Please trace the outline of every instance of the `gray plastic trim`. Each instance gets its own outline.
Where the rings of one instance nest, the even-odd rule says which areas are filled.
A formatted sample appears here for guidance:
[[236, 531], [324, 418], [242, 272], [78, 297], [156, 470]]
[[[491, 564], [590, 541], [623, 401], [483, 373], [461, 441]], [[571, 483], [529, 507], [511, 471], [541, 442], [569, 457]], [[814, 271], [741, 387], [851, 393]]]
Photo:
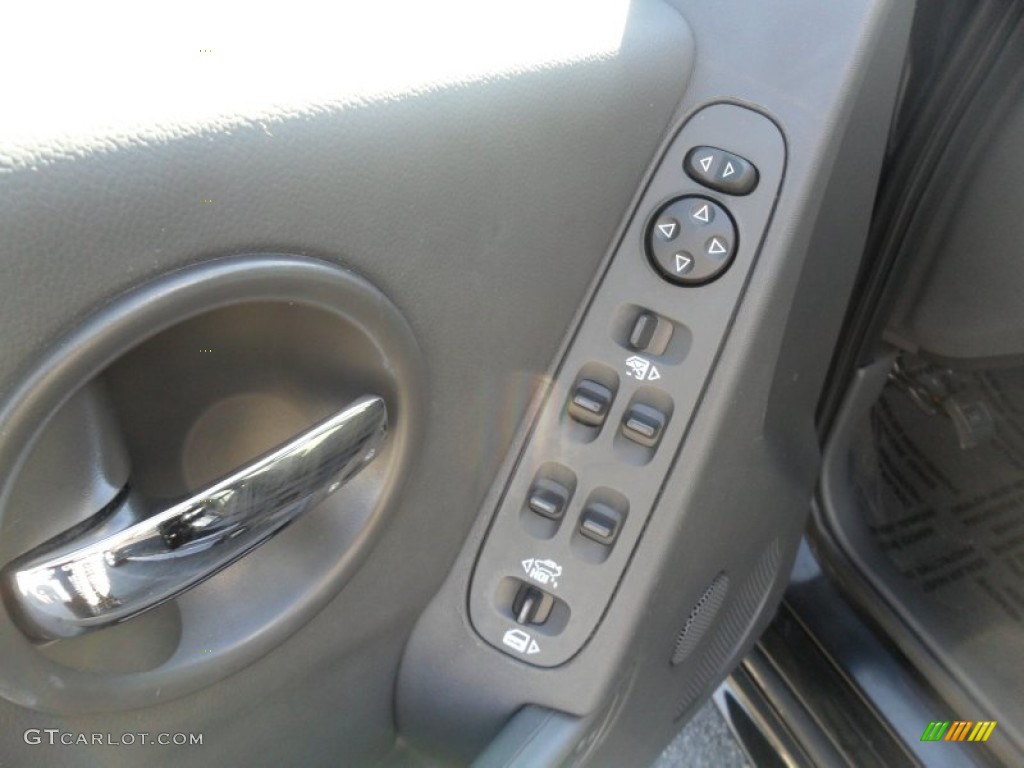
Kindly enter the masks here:
[[472, 763], [472, 768], [540, 768], [562, 766], [566, 764], [578, 742], [582, 739], [591, 723], [589, 718], [579, 718], [541, 707], [527, 706], [514, 715], [494, 740]]

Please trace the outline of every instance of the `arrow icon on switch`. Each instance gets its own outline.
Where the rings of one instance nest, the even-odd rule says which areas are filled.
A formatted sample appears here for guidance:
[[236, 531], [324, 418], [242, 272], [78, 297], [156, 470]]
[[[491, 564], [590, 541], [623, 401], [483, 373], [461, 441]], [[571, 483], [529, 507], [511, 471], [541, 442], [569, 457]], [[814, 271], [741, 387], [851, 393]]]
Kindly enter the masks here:
[[679, 273], [683, 273], [687, 272], [692, 268], [693, 260], [689, 255], [679, 253], [675, 255], [675, 270]]

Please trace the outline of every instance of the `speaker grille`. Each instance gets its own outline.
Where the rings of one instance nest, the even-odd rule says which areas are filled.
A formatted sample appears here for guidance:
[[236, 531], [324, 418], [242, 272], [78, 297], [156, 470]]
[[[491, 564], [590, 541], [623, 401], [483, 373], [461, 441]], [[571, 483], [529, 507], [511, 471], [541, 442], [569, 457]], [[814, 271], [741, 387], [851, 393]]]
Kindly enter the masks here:
[[674, 711], [674, 721], [682, 718], [715, 678], [721, 674], [723, 667], [735, 651], [749, 628], [770, 587], [777, 572], [782, 549], [777, 538], [763, 551], [755, 565], [736, 593], [736, 597], [725, 612], [718, 628], [711, 634], [712, 642], [703, 654], [688, 681]]
[[671, 660], [671, 665], [677, 665], [686, 659], [698, 645], [705, 632], [711, 625], [727, 594], [729, 581], [728, 576], [723, 572], [715, 577], [694, 606], [689, 615], [677, 638]]

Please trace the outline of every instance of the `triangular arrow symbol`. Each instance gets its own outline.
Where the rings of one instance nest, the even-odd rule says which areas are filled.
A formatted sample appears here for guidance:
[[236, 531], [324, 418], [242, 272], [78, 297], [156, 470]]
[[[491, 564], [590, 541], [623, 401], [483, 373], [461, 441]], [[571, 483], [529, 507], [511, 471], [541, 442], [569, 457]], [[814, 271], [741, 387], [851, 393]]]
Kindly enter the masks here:
[[736, 173], [734, 166], [731, 162], [727, 162], [722, 174], [722, 178], [727, 178], [732, 175]]
[[527, 650], [527, 654], [530, 655], [538, 653], [540, 649], [536, 641], [531, 639]]
[[656, 367], [652, 366], [647, 378], [650, 382], [651, 381], [657, 380], [661, 378], [661, 374]]
[[709, 171], [711, 164], [713, 161], [713, 156], [709, 155], [699, 160], [699, 163], [705, 173]]
[[669, 222], [667, 223], [657, 224], [658, 228], [666, 238], [672, 238], [676, 228], [676, 222]]
[[675, 268], [678, 273], [688, 269], [692, 263], [692, 258], [682, 254], [675, 254]]
[[535, 559], [527, 559], [522, 561], [521, 563], [526, 573], [529, 573]]
[[703, 222], [708, 223], [710, 215], [709, 207], [706, 203], [699, 209], [692, 214], [694, 218]]
[[718, 238], [713, 238], [708, 248], [708, 253], [711, 255], [720, 255], [725, 253], [728, 251]]

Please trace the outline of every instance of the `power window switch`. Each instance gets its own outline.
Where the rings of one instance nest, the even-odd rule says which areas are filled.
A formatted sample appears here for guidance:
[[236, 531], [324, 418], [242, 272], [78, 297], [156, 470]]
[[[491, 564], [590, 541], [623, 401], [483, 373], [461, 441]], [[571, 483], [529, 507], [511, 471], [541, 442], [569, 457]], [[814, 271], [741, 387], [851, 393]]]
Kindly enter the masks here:
[[654, 407], [640, 403], [631, 406], [623, 417], [622, 428], [623, 435], [632, 441], [646, 447], [655, 447], [659, 441], [666, 422], [666, 416]]
[[564, 514], [568, 496], [568, 492], [559, 492], [552, 488], [536, 486], [530, 492], [527, 501], [528, 507], [535, 513], [551, 520], [560, 520]]
[[610, 408], [613, 396], [609, 388], [590, 379], [583, 379], [577, 385], [570, 398], [568, 406], [568, 413], [573, 419], [587, 426], [600, 427], [604, 422]]
[[673, 330], [672, 323], [647, 310], [642, 310], [637, 314], [627, 340], [630, 349], [656, 356], [663, 354], [671, 339]]
[[621, 522], [621, 516], [615, 509], [601, 502], [594, 502], [586, 507], [580, 516], [579, 530], [580, 534], [603, 545], [611, 545], [617, 536]]

